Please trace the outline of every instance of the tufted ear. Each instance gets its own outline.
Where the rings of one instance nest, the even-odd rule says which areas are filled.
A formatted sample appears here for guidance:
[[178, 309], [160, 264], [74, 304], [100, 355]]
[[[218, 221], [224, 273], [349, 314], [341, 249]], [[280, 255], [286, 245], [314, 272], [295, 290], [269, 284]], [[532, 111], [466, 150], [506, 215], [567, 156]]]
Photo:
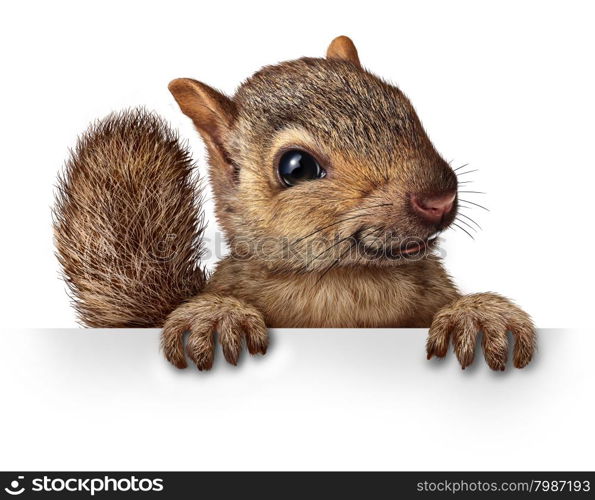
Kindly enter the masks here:
[[208, 146], [210, 153], [220, 155], [220, 160], [228, 160], [224, 145], [226, 136], [232, 124], [236, 114], [236, 107], [231, 99], [214, 89], [193, 79], [181, 78], [172, 81], [168, 87], [184, 114], [191, 118], [195, 126]]
[[358, 67], [361, 68], [361, 64], [358, 55], [356, 47], [350, 38], [346, 36], [339, 36], [332, 41], [328, 47], [326, 57], [330, 59], [339, 59], [351, 62]]

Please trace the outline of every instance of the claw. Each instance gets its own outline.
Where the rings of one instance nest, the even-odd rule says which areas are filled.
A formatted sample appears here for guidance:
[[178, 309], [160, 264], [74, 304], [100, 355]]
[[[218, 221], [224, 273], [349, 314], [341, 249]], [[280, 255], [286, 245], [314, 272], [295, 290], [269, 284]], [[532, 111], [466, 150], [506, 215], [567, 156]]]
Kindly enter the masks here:
[[225, 359], [232, 365], [237, 365], [241, 353], [242, 339], [246, 339], [248, 349], [251, 354], [266, 352], [268, 341], [266, 326], [261, 314], [253, 307], [233, 297], [210, 294], [206, 294], [197, 297], [174, 311], [166, 321], [161, 338], [161, 345], [167, 359], [179, 368], [187, 367], [184, 352], [184, 332], [189, 332], [186, 348], [186, 354], [200, 371], [209, 369], [213, 366], [215, 345], [214, 332], [218, 331]]
[[536, 347], [535, 330], [529, 316], [517, 306], [504, 297], [491, 293], [464, 296], [437, 313], [432, 323], [427, 342], [427, 358], [431, 359], [434, 355], [441, 357], [445, 355], [452, 335], [455, 353], [463, 370], [472, 363], [479, 330], [484, 332], [482, 345], [486, 362], [491, 369], [501, 371], [505, 369], [508, 352], [507, 330], [511, 330], [515, 338], [514, 355], [514, 367], [521, 368], [526, 366], [531, 360]]

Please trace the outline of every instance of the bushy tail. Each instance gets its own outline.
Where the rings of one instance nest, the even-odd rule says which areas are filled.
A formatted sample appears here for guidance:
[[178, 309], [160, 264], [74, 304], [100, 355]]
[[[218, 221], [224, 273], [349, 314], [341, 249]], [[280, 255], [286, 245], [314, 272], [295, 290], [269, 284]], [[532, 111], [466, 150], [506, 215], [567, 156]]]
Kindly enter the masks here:
[[91, 126], [80, 138], [58, 181], [57, 201], [54, 210], [54, 227], [57, 255], [81, 322], [89, 327], [140, 327], [161, 326], [167, 315], [184, 300], [200, 292], [205, 282], [205, 274], [200, 265], [203, 227], [201, 189], [188, 148], [159, 116], [140, 108], [113, 114]]

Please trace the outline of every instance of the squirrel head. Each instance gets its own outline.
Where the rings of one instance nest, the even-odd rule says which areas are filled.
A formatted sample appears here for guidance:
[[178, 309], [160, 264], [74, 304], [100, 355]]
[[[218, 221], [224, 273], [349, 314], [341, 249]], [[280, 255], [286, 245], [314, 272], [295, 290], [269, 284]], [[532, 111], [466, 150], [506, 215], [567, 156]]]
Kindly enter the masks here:
[[207, 146], [217, 217], [235, 256], [261, 260], [266, 267], [278, 271], [323, 271], [336, 266], [371, 265], [399, 265], [426, 257], [430, 252], [436, 235], [453, 222], [457, 207], [457, 179], [454, 172], [435, 150], [410, 102], [400, 90], [362, 68], [355, 46], [348, 37], [337, 37], [329, 46], [326, 58], [304, 58], [263, 68], [242, 84], [231, 98], [198, 81], [187, 79], [176, 79], [168, 86], [184, 113], [191, 118]]

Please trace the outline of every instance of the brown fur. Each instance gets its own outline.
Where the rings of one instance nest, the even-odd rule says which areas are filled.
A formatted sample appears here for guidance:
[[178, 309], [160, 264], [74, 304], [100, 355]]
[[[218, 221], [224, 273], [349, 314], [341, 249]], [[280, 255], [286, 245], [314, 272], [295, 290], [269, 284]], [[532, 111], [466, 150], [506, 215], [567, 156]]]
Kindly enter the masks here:
[[204, 287], [205, 275], [200, 267], [202, 220], [199, 198], [200, 192], [189, 151], [179, 142], [177, 135], [157, 116], [140, 109], [112, 115], [92, 126], [81, 138], [67, 163], [63, 177], [59, 180], [58, 197], [54, 211], [55, 240], [60, 261], [81, 321], [89, 327], [140, 327], [161, 326], [167, 315], [183, 300], [197, 293]]
[[[252, 353], [265, 353], [266, 327], [431, 327], [427, 355], [444, 356], [451, 336], [462, 367], [470, 364], [478, 330], [483, 330], [487, 363], [494, 369], [502, 369], [507, 349], [502, 333], [511, 328], [516, 335], [515, 366], [522, 367], [531, 359], [535, 344], [533, 327], [528, 316], [505, 298], [492, 294], [461, 296], [437, 257], [427, 250], [414, 258], [388, 256], [389, 250], [400, 247], [412, 239], [425, 240], [437, 230], [443, 230], [453, 221], [457, 208], [440, 224], [432, 225], [420, 219], [411, 209], [411, 195], [429, 196], [457, 190], [457, 176], [432, 146], [409, 100], [398, 89], [361, 68], [355, 46], [344, 36], [332, 42], [326, 59], [305, 58], [266, 67], [242, 84], [232, 99], [200, 82], [188, 79], [176, 79], [169, 87], [184, 113], [190, 117], [207, 145], [216, 214], [231, 248], [231, 254], [220, 262], [201, 293], [172, 311], [164, 325], [161, 343], [166, 357], [178, 367], [185, 367], [184, 334], [189, 332], [185, 351], [199, 369], [211, 368], [216, 331], [228, 362], [237, 363], [242, 337]], [[283, 151], [296, 147], [311, 152], [326, 171], [326, 177], [287, 188], [277, 178], [276, 163]], [[106, 190], [103, 195], [115, 199], [113, 192]], [[174, 197], [181, 203], [186, 193]]]

